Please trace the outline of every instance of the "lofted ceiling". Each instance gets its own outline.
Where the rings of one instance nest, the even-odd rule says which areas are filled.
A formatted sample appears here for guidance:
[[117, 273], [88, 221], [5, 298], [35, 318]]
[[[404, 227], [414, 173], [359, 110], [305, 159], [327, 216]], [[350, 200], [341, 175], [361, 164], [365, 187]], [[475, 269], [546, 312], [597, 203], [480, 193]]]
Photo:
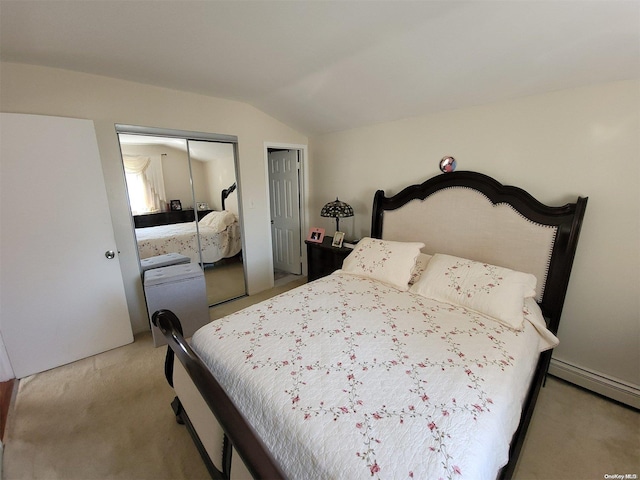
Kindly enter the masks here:
[[305, 134], [313, 135], [574, 87], [640, 77], [640, 1], [536, 0], [313, 1], [69, 0], [0, 0], [0, 57], [1, 61], [51, 66], [246, 102]]

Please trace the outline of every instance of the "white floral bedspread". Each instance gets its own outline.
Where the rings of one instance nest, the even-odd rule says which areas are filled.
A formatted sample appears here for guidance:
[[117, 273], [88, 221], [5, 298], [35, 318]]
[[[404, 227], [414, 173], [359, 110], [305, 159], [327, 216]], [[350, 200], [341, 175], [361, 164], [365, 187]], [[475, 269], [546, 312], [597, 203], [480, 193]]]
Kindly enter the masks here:
[[[140, 259], [171, 253], [179, 253], [189, 257], [195, 264], [200, 262], [195, 222], [180, 223], [135, 229]], [[204, 263], [212, 263], [236, 255], [242, 249], [239, 223], [234, 223], [222, 231], [206, 226], [199, 226], [200, 241]]]
[[541, 338], [529, 322], [521, 333], [462, 308], [440, 303], [366, 279], [336, 273], [202, 327], [193, 337], [191, 343], [254, 427], [290, 479], [430, 479], [448, 478], [493, 479], [508, 459], [509, 442], [517, 426], [526, 389], [542, 346]]

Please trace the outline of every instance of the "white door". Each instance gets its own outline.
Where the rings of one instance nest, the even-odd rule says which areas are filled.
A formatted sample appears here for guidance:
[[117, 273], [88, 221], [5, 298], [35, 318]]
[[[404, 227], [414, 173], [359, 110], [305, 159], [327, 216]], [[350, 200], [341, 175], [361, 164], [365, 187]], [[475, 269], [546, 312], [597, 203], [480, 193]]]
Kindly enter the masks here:
[[15, 376], [20, 378], [102, 352], [132, 342], [133, 338], [126, 302], [93, 122], [87, 120], [19, 114], [0, 114], [0, 228], [0, 329]]
[[269, 152], [269, 171], [272, 237], [274, 268], [280, 270], [298, 275], [302, 273], [301, 252], [299, 180], [299, 159], [297, 150], [275, 150]]

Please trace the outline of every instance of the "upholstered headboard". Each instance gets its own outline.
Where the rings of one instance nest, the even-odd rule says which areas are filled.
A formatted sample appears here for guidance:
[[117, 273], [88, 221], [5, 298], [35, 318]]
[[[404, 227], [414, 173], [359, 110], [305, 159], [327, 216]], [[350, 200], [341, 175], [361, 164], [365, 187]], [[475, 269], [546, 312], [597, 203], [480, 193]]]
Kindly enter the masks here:
[[461, 171], [436, 176], [419, 185], [409, 186], [394, 196], [386, 197], [383, 190], [379, 190], [374, 197], [372, 228], [372, 237], [402, 241], [420, 241], [425, 243], [424, 253], [443, 253], [493, 264], [536, 275], [537, 281], [536, 298], [549, 322], [549, 328], [556, 334], [587, 201], [580, 196], [576, 202], [557, 207], [545, 206], [521, 188], [503, 185], [490, 177], [476, 172]]

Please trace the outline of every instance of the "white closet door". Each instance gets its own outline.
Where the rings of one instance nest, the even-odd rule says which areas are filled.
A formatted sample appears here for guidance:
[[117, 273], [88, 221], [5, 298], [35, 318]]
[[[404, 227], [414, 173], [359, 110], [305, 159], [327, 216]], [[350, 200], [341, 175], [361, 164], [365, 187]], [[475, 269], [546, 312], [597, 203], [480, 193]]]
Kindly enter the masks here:
[[[68, 363], [132, 342], [133, 338], [126, 302], [93, 122], [79, 119], [3, 113], [0, 118], [0, 329], [15, 376], [20, 378]], [[107, 259], [107, 251], [115, 252], [115, 258]]]

